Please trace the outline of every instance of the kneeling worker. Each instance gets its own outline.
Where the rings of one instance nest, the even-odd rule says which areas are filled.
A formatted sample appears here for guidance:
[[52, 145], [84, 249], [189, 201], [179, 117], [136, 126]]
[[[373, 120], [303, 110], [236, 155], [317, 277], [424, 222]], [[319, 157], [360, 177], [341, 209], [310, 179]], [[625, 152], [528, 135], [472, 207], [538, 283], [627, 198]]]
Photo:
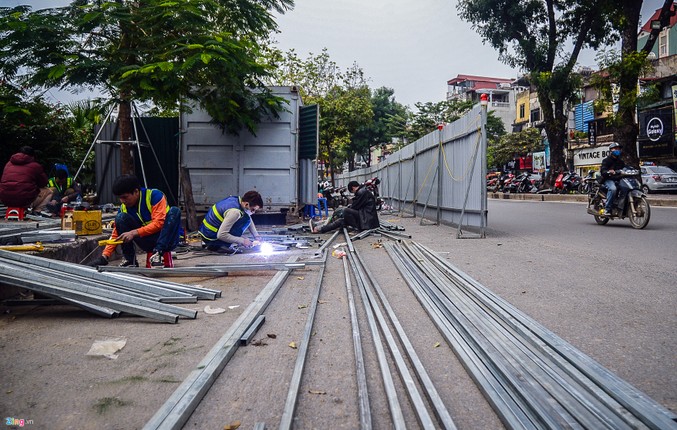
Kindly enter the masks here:
[[[143, 251], [154, 252], [150, 259], [151, 266], [164, 266], [163, 254], [176, 248], [179, 241], [179, 232], [181, 220], [180, 208], [168, 206], [165, 195], [159, 190], [142, 188], [137, 177], [133, 175], [122, 175], [115, 180], [112, 187], [112, 191], [120, 200], [122, 204], [115, 219], [115, 227], [110, 239], [123, 241], [122, 250], [124, 259], [120, 266], [125, 267], [138, 267], [134, 246], [135, 242]], [[106, 265], [117, 245], [108, 245], [104, 250], [101, 257], [90, 265]]]
[[255, 243], [247, 238], [242, 236], [248, 228], [254, 239], [258, 241], [260, 237], [250, 216], [263, 206], [262, 196], [256, 191], [251, 190], [245, 193], [242, 197], [230, 196], [214, 204], [207, 213], [199, 230], [205, 248], [211, 251], [223, 253], [232, 253], [236, 251], [230, 246], [237, 244], [247, 247], [252, 247]]

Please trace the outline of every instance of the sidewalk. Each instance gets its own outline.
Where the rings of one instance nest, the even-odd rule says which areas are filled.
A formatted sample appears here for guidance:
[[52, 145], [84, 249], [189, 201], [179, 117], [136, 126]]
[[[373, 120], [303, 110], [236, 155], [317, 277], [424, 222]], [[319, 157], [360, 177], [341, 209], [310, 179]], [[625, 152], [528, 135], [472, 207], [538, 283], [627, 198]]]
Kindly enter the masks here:
[[[488, 193], [488, 197], [492, 199], [507, 199], [520, 200], [543, 201], [559, 201], [580, 202], [587, 203], [587, 195], [581, 194], [545, 194], [501, 193]], [[677, 207], [677, 194], [651, 194], [646, 197], [650, 205], [654, 206], [673, 207]]]

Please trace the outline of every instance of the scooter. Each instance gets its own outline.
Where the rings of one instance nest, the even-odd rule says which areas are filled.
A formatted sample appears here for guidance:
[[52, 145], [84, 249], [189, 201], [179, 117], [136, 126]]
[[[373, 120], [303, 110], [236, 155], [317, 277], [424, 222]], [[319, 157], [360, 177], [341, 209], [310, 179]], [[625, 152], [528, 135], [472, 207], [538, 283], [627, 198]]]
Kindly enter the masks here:
[[609, 216], [603, 214], [606, 202], [607, 188], [602, 184], [598, 183], [593, 191], [589, 195], [588, 200], [587, 213], [593, 215], [597, 224], [604, 225], [613, 219], [621, 219], [628, 218], [633, 228], [638, 229], [644, 229], [649, 223], [651, 210], [645, 194], [641, 191], [639, 179], [640, 175], [639, 170], [631, 168], [623, 168], [620, 173], [619, 187], [623, 185], [629, 189], [626, 197], [620, 201], [616, 197], [616, 205]]
[[590, 170], [585, 177], [582, 178], [580, 184], [578, 188], [578, 192], [582, 194], [590, 194], [593, 189], [594, 185], [597, 180], [596, 175], [596, 171]]
[[376, 200], [376, 210], [381, 210], [385, 201], [380, 197], [378, 186], [380, 184], [380, 180], [378, 177], [374, 177], [364, 182], [364, 184], [367, 189], [372, 192]]

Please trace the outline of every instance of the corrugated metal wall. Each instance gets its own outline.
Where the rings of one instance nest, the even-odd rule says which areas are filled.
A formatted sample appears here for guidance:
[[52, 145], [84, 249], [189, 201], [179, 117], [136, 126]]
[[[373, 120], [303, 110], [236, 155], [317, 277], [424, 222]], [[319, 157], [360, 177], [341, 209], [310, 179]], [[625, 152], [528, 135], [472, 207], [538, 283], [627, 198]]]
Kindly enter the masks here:
[[257, 190], [264, 198], [264, 211], [275, 211], [299, 204], [299, 170], [297, 133], [298, 129], [297, 119], [298, 109], [301, 102], [299, 95], [288, 87], [272, 87], [273, 93], [288, 100], [287, 112], [280, 112], [280, 118], [267, 118], [259, 124], [255, 136], [244, 130], [238, 137], [223, 133], [218, 127], [210, 123], [211, 119], [207, 113], [196, 109], [191, 113], [183, 114], [181, 120], [181, 163], [190, 170], [194, 201], [199, 210], [209, 207], [217, 201], [231, 195], [241, 195], [250, 190]]
[[362, 182], [377, 175], [381, 181], [379, 188], [381, 195], [398, 210], [440, 222], [457, 225], [476, 227], [482, 232], [487, 223], [487, 199], [485, 178], [486, 148], [481, 141], [481, 109], [478, 104], [468, 114], [451, 124], [446, 125], [443, 130], [433, 132], [399, 150], [377, 165], [336, 176], [338, 185], [343, 186], [353, 179]]

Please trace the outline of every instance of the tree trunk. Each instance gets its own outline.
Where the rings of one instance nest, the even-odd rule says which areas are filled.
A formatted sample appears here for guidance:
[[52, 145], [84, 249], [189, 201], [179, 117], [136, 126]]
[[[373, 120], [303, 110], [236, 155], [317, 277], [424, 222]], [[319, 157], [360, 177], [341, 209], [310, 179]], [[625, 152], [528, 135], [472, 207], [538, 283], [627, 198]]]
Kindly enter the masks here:
[[124, 99], [119, 102], [118, 122], [119, 120], [120, 140], [122, 142], [120, 146], [121, 156], [121, 174], [135, 174], [133, 147], [131, 143], [126, 143], [132, 141], [133, 131], [131, 112], [131, 103]]
[[544, 179], [544, 183], [551, 186], [557, 173], [566, 169], [565, 153], [567, 141], [566, 140], [566, 117], [563, 112], [563, 100], [550, 101], [547, 95], [547, 91], [542, 90], [538, 90], [538, 97], [545, 124], [545, 128], [549, 143], [550, 149], [550, 168], [548, 173]]
[[638, 127], [635, 116], [637, 100], [637, 81], [640, 70], [636, 67], [629, 65], [637, 61], [628, 61], [631, 56], [637, 56], [637, 31], [642, 3], [635, 0], [624, 0], [622, 6], [625, 26], [622, 30], [621, 55], [621, 64], [619, 82], [619, 103], [614, 132], [614, 140], [621, 144], [625, 160], [629, 164], [639, 166], [639, 158], [636, 144], [638, 133]]

